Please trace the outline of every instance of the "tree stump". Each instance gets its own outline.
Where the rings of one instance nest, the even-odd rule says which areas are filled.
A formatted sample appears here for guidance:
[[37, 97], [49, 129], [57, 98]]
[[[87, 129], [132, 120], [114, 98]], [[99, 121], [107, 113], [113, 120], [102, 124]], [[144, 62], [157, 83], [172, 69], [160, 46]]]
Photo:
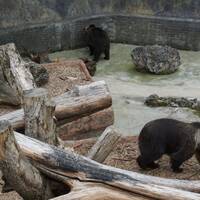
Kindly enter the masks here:
[[35, 168], [21, 152], [19, 147], [15, 139], [12, 128], [8, 121], [0, 121], [0, 166], [3, 173], [4, 177], [11, 187], [15, 189], [19, 194], [23, 196], [24, 199], [34, 200], [38, 200], [49, 199], [52, 195], [47, 182], [41, 175], [39, 171]]
[[24, 104], [23, 104], [25, 116], [25, 135], [35, 138], [50, 144], [56, 144], [56, 127], [54, 113], [55, 115], [55, 104], [54, 102], [49, 100], [49, 98], [47, 90], [42, 88], [35, 88], [37, 89], [29, 90], [24, 92]]

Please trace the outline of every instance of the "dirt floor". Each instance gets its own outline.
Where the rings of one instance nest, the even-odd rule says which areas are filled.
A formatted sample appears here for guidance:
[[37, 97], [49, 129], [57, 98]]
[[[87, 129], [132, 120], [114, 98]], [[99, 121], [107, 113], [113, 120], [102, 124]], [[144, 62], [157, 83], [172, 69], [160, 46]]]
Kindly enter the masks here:
[[[164, 156], [157, 162], [160, 164], [160, 168], [155, 170], [145, 171], [140, 169], [136, 162], [136, 159], [139, 154], [137, 142], [138, 137], [136, 136], [129, 136], [120, 139], [116, 146], [107, 158], [104, 163], [104, 164], [112, 166], [123, 169], [150, 175], [162, 177], [175, 179], [175, 178], [179, 179], [198, 180], [200, 179], [200, 165], [194, 157], [189, 160], [183, 164], [182, 168], [185, 170], [181, 173], [173, 173], [170, 167], [169, 159], [168, 156]], [[91, 140], [87, 142], [80, 141], [82, 142], [77, 141], [74, 145], [74, 150], [79, 153], [83, 155], [85, 155], [95, 142], [95, 140]]]
[[0, 194], [0, 200], [23, 200], [22, 196], [21, 198], [19, 194], [14, 191], [11, 192]]

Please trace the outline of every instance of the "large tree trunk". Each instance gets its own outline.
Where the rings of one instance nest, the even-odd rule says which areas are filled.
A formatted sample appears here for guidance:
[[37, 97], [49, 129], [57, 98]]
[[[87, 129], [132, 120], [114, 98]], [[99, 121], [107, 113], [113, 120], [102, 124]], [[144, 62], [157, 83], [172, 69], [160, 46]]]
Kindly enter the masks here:
[[56, 144], [56, 125], [54, 121], [55, 104], [54, 102], [49, 100], [48, 92], [46, 89], [42, 88], [37, 88], [32, 90], [28, 90], [24, 92], [24, 101], [23, 105], [25, 116], [25, 135], [35, 138], [50, 144]]
[[36, 87], [33, 77], [29, 70], [26, 67], [25, 63], [17, 51], [16, 46], [12, 43], [9, 44], [0, 46], [0, 66], [2, 69], [3, 74], [4, 72], [4, 76], [9, 85], [19, 97], [22, 101], [23, 99], [23, 91], [32, 89]]
[[97, 82], [93, 82], [87, 85], [81, 86], [75, 86], [73, 90], [63, 94], [58, 97], [53, 98], [53, 99], [56, 103], [56, 117], [59, 121], [60, 120], [66, 119], [68, 121], [72, 121], [73, 119], [77, 119], [83, 116], [87, 116], [88, 115], [109, 107], [112, 105], [112, 98], [105, 82], [103, 81], [99, 81]]
[[27, 137], [15, 132], [15, 136], [18, 143], [23, 153], [29, 158], [36, 163], [40, 163], [37, 167], [44, 173], [48, 176], [52, 175], [51, 176], [67, 184], [73, 180], [78, 180], [81, 182], [94, 183], [100, 183], [114, 187], [118, 190], [122, 190], [130, 192], [134, 197], [135, 193], [149, 197], [166, 200], [172, 199], [175, 200], [189, 200], [200, 199], [200, 194], [194, 193], [200, 191], [200, 181], [195, 181], [173, 180], [144, 175], [137, 173], [119, 169], [101, 164], [67, 150], [62, 150], [53, 146], [50, 146], [34, 139]]
[[4, 177], [11, 187], [13, 188], [26, 199], [34, 200], [45, 199], [49, 199], [52, 195], [48, 183], [45, 178], [41, 176], [40, 172], [34, 167], [22, 153], [16, 141], [11, 127], [7, 121], [1, 121], [0, 124], [0, 166], [3, 173]]

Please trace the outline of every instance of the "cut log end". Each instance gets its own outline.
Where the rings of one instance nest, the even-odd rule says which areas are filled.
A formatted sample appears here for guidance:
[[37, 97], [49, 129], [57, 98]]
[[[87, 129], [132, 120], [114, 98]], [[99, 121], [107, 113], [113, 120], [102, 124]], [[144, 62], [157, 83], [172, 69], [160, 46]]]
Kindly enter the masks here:
[[115, 145], [120, 138], [121, 134], [120, 134], [115, 130], [113, 126], [111, 126], [107, 128], [99, 138], [95, 145], [93, 146], [89, 152], [87, 157], [98, 162], [102, 163], [114, 148]]

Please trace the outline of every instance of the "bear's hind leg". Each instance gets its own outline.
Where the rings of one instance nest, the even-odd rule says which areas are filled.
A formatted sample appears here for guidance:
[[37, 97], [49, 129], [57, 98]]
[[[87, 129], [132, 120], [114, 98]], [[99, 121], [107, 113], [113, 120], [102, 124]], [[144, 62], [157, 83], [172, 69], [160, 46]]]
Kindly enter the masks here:
[[163, 154], [156, 154], [158, 155], [151, 156], [147, 155], [149, 156], [140, 155], [137, 159], [137, 162], [140, 167], [140, 168], [145, 169], [154, 169], [159, 168], [159, 164], [155, 163], [154, 161], [158, 160], [162, 155]]
[[171, 162], [171, 167], [173, 171], [173, 172], [178, 173], [182, 172], [183, 170], [183, 169], [179, 167], [181, 166], [183, 162], [191, 158], [195, 152], [195, 144], [191, 144], [191, 142], [186, 142], [186, 144], [181, 147], [179, 151], [171, 155], [170, 154]]
[[89, 44], [90, 56], [94, 54], [94, 48], [90, 45]]
[[94, 57], [93, 61], [98, 62], [101, 55], [101, 51], [96, 49], [95, 49], [94, 53]]
[[104, 52], [105, 56], [104, 58], [105, 60], [109, 60], [110, 58], [110, 48], [108, 47], [106, 47]]

